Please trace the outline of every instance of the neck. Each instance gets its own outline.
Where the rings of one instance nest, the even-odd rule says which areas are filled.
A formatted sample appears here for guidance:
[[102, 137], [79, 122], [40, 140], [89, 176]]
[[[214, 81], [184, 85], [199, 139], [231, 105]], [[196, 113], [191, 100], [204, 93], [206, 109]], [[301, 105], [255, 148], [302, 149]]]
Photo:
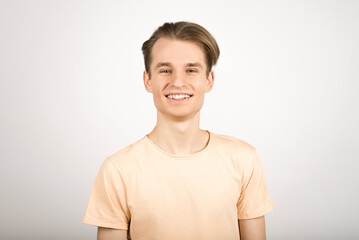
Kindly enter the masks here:
[[155, 127], [152, 132], [147, 135], [153, 143], [163, 150], [169, 153], [176, 155], [186, 155], [195, 153], [200, 151], [204, 149], [208, 143], [209, 137], [207, 132], [199, 128], [199, 111], [193, 118], [179, 120], [166, 118], [167, 117], [157, 111], [157, 123]]

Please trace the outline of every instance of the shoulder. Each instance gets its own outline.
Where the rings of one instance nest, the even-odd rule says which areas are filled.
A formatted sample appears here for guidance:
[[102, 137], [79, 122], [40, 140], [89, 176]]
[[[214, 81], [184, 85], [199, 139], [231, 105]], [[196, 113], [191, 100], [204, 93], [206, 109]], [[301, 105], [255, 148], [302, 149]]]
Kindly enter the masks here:
[[139, 158], [145, 147], [144, 142], [144, 138], [142, 138], [119, 150], [111, 155], [107, 157], [103, 164], [104, 165], [108, 167], [110, 166], [123, 169], [130, 168], [134, 165]]
[[255, 147], [245, 141], [232, 136], [225, 135], [219, 134], [214, 134], [215, 139], [215, 143], [219, 149], [221, 149], [230, 153], [236, 154], [247, 155], [251, 155], [255, 154], [256, 150]]
[[216, 154], [217, 152], [223, 159], [227, 159], [231, 164], [237, 171], [241, 172], [245, 171], [246, 172], [251, 171], [258, 156], [255, 147], [245, 141], [232, 136], [223, 135], [219, 134], [214, 135], [215, 140], [214, 142]]

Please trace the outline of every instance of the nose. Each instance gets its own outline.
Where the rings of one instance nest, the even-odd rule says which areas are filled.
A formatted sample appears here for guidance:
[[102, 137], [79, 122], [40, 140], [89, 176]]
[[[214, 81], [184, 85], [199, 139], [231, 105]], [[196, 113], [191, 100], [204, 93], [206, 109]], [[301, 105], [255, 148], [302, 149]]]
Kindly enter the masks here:
[[185, 75], [179, 71], [175, 71], [173, 75], [173, 80], [172, 78], [171, 84], [175, 87], [181, 87], [185, 85], [186, 83]]

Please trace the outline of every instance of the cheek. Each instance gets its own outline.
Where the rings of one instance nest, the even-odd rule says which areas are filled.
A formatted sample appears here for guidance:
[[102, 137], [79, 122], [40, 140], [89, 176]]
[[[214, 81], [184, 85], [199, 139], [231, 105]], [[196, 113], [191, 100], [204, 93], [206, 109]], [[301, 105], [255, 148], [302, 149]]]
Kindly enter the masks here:
[[159, 101], [161, 98], [161, 94], [157, 91], [153, 91], [153, 97], [154, 101]]
[[164, 95], [161, 87], [159, 86], [153, 86], [152, 90], [153, 96], [154, 101], [157, 102], [163, 101], [162, 98], [163, 96], [164, 98]]
[[159, 85], [158, 82], [159, 81], [153, 81], [152, 84], [152, 91], [154, 95], [156, 95], [160, 94], [162, 88], [163, 87]]
[[204, 92], [206, 87], [206, 79], [200, 79], [194, 83], [194, 87], [196, 88], [198, 92]]

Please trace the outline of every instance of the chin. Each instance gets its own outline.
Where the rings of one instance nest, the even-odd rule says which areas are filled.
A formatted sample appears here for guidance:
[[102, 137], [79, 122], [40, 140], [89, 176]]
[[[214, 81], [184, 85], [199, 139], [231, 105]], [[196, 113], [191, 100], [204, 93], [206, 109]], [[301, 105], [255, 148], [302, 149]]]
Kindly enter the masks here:
[[199, 115], [199, 111], [191, 112], [186, 112], [182, 111], [184, 112], [162, 112], [161, 114], [168, 117], [173, 118], [175, 118], [179, 120], [183, 120], [188, 119], [195, 118], [198, 113]]

